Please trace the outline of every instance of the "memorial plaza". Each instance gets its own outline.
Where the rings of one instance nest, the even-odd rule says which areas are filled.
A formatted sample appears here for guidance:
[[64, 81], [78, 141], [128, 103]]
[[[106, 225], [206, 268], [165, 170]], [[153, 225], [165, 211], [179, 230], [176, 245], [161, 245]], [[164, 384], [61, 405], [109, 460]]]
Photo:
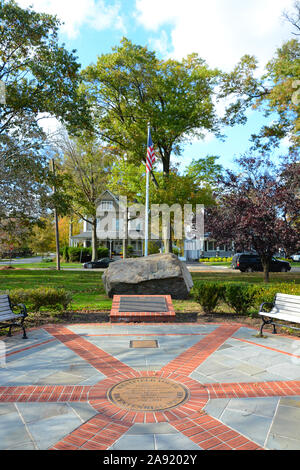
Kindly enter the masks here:
[[257, 329], [236, 323], [159, 323], [109, 322], [48, 325], [27, 329], [28, 340], [22, 340], [21, 333], [15, 331], [11, 338], [2, 337], [2, 357], [0, 379], [0, 446], [1, 450], [137, 450], [300, 450], [300, 338], [279, 334], [273, 335], [271, 328], [266, 328], [263, 337], [258, 337]]

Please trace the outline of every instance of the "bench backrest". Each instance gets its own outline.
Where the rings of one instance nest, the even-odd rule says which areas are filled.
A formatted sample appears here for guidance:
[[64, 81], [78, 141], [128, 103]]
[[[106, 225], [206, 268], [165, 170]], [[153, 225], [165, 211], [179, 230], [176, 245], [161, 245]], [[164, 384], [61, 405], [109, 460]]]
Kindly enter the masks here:
[[3, 294], [1, 295], [0, 296], [0, 320], [1, 322], [1, 317], [4, 317], [8, 315], [13, 313], [11, 307], [9, 296], [7, 294]]
[[274, 309], [281, 313], [284, 313], [292, 316], [299, 317], [300, 315], [300, 296], [278, 293], [275, 298]]

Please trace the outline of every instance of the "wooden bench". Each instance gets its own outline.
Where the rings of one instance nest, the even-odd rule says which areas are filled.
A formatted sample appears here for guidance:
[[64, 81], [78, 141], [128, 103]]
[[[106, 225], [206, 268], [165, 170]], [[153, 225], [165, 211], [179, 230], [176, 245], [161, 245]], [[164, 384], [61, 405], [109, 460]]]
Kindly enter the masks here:
[[[262, 324], [260, 330], [260, 335], [262, 336], [263, 327], [267, 324], [273, 325], [273, 333], [276, 334], [277, 333], [275, 325], [282, 326], [289, 328], [292, 328], [296, 330], [300, 330], [300, 329], [294, 326], [288, 325], [284, 325], [281, 323], [276, 322], [276, 320], [280, 320], [300, 324], [300, 296], [287, 294], [277, 293], [273, 303], [267, 302], [262, 303], [260, 307], [259, 314], [262, 318]], [[264, 309], [266, 308], [271, 308], [269, 312]]]
[[[11, 330], [13, 326], [21, 326], [23, 333], [23, 339], [27, 339], [26, 332], [24, 324], [24, 319], [28, 316], [26, 307], [22, 304], [18, 304], [16, 305], [12, 303], [8, 294], [2, 294], [0, 297], [0, 329], [9, 327], [8, 335], [6, 336], [11, 336]], [[14, 313], [13, 309], [18, 307], [20, 312]]]

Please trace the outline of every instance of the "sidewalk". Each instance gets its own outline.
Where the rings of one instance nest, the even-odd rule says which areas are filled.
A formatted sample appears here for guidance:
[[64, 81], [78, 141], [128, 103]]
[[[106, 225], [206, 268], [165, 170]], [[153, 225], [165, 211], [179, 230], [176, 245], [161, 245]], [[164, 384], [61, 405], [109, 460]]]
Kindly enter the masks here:
[[31, 449], [192, 450], [213, 450], [300, 449], [300, 339], [267, 333], [265, 338], [256, 338], [257, 331], [238, 324], [107, 324], [75, 324], [63, 326], [48, 326], [27, 331], [29, 340], [24, 341], [18, 333], [10, 338], [1, 337], [5, 346], [5, 364], [0, 361], [0, 449]]

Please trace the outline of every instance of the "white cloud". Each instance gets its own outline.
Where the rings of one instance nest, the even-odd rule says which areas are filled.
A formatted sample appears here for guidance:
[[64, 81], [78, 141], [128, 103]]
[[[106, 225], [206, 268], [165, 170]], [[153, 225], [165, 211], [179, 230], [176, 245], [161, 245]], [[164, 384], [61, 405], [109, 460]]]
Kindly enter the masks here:
[[284, 9], [292, 10], [294, 0], [212, 0], [208, 2], [204, 0], [151, 0], [136, 0], [136, 21], [148, 30], [155, 33], [162, 27], [171, 26], [169, 45], [164, 38], [164, 50], [172, 51], [172, 57], [180, 60], [194, 51], [206, 60], [211, 67], [218, 67], [224, 70], [230, 70], [244, 54], [251, 54], [256, 56], [263, 66], [268, 61], [283, 41], [291, 37], [292, 26], [282, 20], [282, 13]]
[[71, 40], [78, 36], [80, 29], [83, 25], [87, 25], [96, 30], [103, 30], [109, 28], [117, 29], [125, 32], [125, 27], [120, 12], [121, 7], [120, 2], [115, 1], [113, 4], [110, 0], [107, 5], [105, 0], [17, 0], [17, 3], [23, 8], [30, 6], [36, 11], [55, 15], [65, 24], [61, 27], [61, 31], [67, 35]]

